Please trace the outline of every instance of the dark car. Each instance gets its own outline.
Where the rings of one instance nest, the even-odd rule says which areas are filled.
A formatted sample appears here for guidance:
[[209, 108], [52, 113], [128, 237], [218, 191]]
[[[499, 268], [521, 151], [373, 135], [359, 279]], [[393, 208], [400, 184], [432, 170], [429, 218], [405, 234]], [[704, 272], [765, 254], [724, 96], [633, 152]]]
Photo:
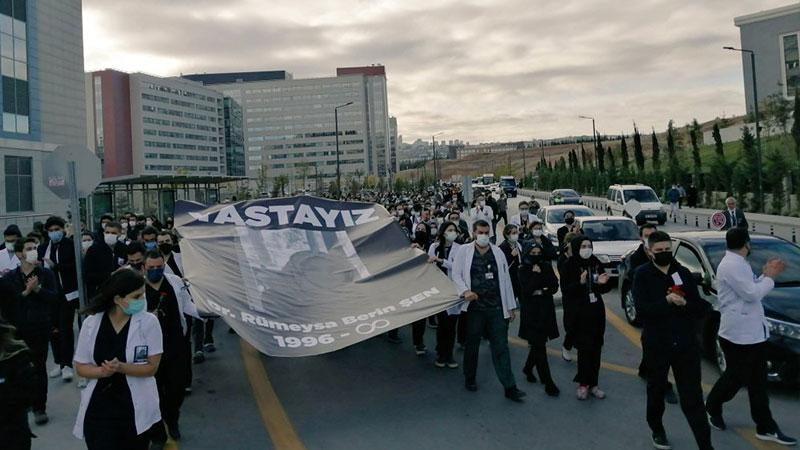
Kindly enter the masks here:
[[514, 177], [510, 176], [502, 176], [499, 182], [499, 186], [502, 190], [509, 197], [517, 197], [517, 185]]
[[551, 192], [549, 200], [549, 205], [582, 205], [582, 200], [580, 195], [575, 191], [571, 189], [558, 189]]
[[[755, 274], [759, 275], [768, 258], [777, 257], [787, 262], [787, 269], [777, 278], [775, 287], [762, 301], [770, 332], [768, 343], [768, 375], [770, 380], [797, 384], [800, 365], [800, 247], [778, 237], [753, 234], [751, 238], [752, 254], [748, 259]], [[692, 272], [700, 287], [701, 294], [715, 310], [701, 321], [699, 333], [703, 350], [707, 357], [715, 360], [722, 371], [725, 366], [725, 358], [717, 339], [720, 321], [719, 304], [717, 297], [716, 269], [726, 252], [725, 233], [719, 231], [673, 232], [673, 251], [676, 260]], [[620, 288], [622, 307], [629, 323], [639, 326], [640, 322], [630, 291], [631, 277], [627, 269], [631, 252], [624, 256], [620, 268]]]

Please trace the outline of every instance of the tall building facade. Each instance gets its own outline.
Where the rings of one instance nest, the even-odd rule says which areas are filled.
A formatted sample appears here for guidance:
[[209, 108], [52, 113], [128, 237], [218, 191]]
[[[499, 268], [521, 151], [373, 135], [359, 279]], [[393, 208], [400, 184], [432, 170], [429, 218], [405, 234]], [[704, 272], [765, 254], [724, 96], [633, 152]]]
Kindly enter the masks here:
[[245, 176], [245, 164], [242, 109], [240, 105], [234, 100], [229, 97], [224, 97], [224, 104], [225, 148], [227, 175], [233, 176]]
[[90, 146], [101, 159], [104, 180], [122, 177], [225, 176], [227, 172], [224, 114], [224, 102], [221, 94], [198, 83], [180, 78], [162, 78], [140, 73], [129, 74], [111, 69], [86, 74], [86, 80]]
[[0, 226], [15, 222], [26, 230], [35, 221], [42, 221], [51, 214], [66, 214], [66, 203], [51, 193], [43, 183], [42, 162], [59, 145], [86, 145], [86, 119], [83, 68], [82, 16], [81, 0], [0, 0], [0, 72], [2, 76], [0, 87], [3, 109], [0, 119], [0, 186]]
[[[769, 96], [775, 94], [781, 95], [790, 100], [800, 91], [800, 4], [796, 1], [792, 4], [735, 18], [734, 23], [740, 30], [741, 48], [754, 51], [756, 60], [756, 77], [758, 96], [760, 105]], [[754, 103], [753, 78], [752, 66], [749, 54], [745, 53], [742, 57], [747, 112], [753, 111]]]
[[396, 174], [398, 171], [398, 156], [397, 154], [399, 146], [398, 132], [397, 119], [394, 117], [390, 117], [389, 122], [389, 135], [390, 139], [389, 146], [390, 151], [389, 162], [389, 170], [391, 174]]
[[351, 103], [338, 109], [339, 137], [339, 163], [343, 182], [348, 177], [362, 177], [372, 175], [381, 178], [387, 177], [392, 171], [387, 88], [384, 66], [338, 68], [336, 77], [308, 79], [294, 79], [284, 71], [225, 74], [201, 74], [184, 76], [205, 83], [241, 105], [244, 127], [245, 175], [264, 190], [270, 188], [278, 177], [288, 180], [289, 190], [316, 189], [336, 180], [337, 157], [334, 107]]

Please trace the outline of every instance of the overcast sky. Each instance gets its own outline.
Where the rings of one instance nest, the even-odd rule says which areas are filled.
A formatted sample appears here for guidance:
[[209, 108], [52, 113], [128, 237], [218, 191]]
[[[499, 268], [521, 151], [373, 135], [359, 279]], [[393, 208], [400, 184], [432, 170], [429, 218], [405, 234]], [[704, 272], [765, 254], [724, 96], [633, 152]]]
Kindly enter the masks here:
[[577, 119], [577, 114], [594, 115], [602, 133], [631, 132], [634, 119], [641, 129], [664, 129], [669, 118], [681, 125], [696, 117], [701, 121], [744, 113], [743, 87], [740, 55], [721, 50], [722, 45], [739, 45], [740, 39], [733, 17], [789, 4], [790, 0], [245, 0], [84, 0], [85, 65], [88, 71], [108, 68], [166, 76], [196, 72], [267, 70], [285, 69], [298, 78], [334, 76], [336, 67], [380, 63], [386, 66], [389, 89], [389, 111], [396, 116], [405, 143], [444, 130], [442, 138], [485, 142], [591, 134], [591, 123]]

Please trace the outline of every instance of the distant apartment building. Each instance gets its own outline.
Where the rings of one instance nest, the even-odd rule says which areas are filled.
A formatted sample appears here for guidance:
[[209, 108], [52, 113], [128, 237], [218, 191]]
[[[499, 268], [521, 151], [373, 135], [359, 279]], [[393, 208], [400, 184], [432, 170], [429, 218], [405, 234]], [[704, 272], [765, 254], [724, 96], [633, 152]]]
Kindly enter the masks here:
[[289, 190], [308, 189], [327, 185], [336, 179], [336, 141], [334, 108], [352, 102], [352, 104], [338, 109], [339, 131], [339, 161], [342, 177], [373, 175], [383, 179], [396, 170], [396, 160], [392, 163], [390, 122], [388, 112], [388, 97], [385, 70], [383, 66], [338, 68], [336, 77], [305, 79], [294, 79], [289, 73], [281, 71], [183, 75], [186, 78], [199, 81], [240, 103], [242, 109], [245, 152], [245, 175], [255, 184], [271, 187], [277, 177], [285, 177], [289, 183]]
[[[793, 4], [734, 18], [734, 24], [740, 29], [741, 49], [751, 50], [755, 53], [756, 69], [756, 78], [759, 103], [763, 102], [768, 96], [775, 94], [783, 95], [786, 99], [793, 99], [796, 93], [800, 92], [800, 2], [795, 1]], [[744, 52], [742, 59], [747, 112], [753, 111], [754, 101], [753, 82], [750, 55]]]
[[83, 68], [82, 12], [80, 0], [0, 0], [0, 96], [2, 100], [2, 114], [0, 118], [0, 215], [0, 228], [15, 222], [26, 232], [34, 221], [43, 221], [51, 214], [66, 215], [66, 203], [50, 192], [43, 183], [42, 162], [59, 144], [86, 145], [86, 122]]

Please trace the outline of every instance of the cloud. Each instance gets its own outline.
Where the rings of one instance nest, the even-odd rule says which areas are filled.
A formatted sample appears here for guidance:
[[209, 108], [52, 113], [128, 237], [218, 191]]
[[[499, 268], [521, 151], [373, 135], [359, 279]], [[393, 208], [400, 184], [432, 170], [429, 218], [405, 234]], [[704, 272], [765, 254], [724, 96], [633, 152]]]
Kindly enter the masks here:
[[735, 16], [784, 5], [787, 0], [703, 0], [624, 0], [587, 2], [579, 0], [443, 0], [434, 2], [418, 0], [269, 0], [188, 0], [120, 2], [84, 0], [84, 39], [87, 71], [108, 67], [164, 75], [199, 72], [284, 69], [301, 78], [335, 75], [335, 67], [381, 63], [387, 67], [390, 112], [398, 118], [399, 128], [406, 141], [444, 130], [443, 138], [475, 142], [554, 137], [591, 132], [577, 114], [595, 115], [600, 129], [610, 134], [630, 130], [634, 120], [643, 128], [664, 128], [670, 118], [678, 123], [744, 113], [741, 58], [721, 50], [721, 46], [739, 44], [738, 29], [732, 24]]

